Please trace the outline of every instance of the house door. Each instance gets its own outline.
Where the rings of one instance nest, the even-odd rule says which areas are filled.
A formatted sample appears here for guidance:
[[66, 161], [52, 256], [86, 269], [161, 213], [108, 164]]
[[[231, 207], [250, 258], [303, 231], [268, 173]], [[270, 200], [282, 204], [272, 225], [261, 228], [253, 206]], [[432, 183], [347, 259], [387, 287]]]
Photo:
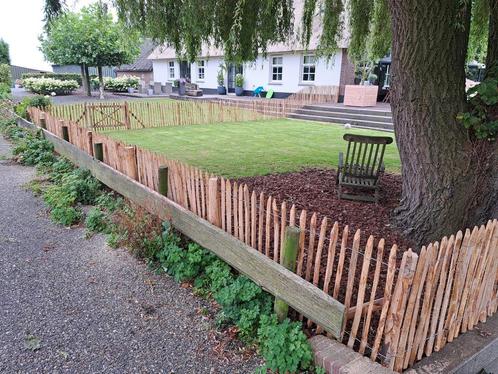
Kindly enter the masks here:
[[233, 93], [235, 90], [235, 75], [241, 73], [239, 74], [243, 74], [243, 69], [242, 65], [229, 64], [228, 69], [228, 77], [227, 81], [228, 91]]
[[190, 83], [191, 77], [191, 71], [190, 64], [186, 61], [181, 61], [180, 64], [180, 78], [184, 78], [188, 80]]

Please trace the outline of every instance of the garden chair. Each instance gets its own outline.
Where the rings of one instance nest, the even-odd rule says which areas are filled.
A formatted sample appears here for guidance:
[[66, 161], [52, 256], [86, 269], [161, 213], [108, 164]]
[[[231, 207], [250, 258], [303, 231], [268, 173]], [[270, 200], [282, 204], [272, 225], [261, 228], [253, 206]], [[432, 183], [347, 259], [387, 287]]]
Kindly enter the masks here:
[[[379, 203], [379, 177], [384, 171], [384, 166], [383, 159], [385, 151], [387, 145], [394, 141], [391, 137], [345, 134], [342, 138], [348, 142], [345, 160], [343, 153], [339, 153], [339, 164], [336, 179], [336, 183], [338, 190], [338, 197], [341, 199], [346, 199]], [[365, 192], [354, 195], [342, 192], [343, 187], [364, 191]], [[374, 191], [374, 196], [366, 193], [369, 189]]]
[[273, 89], [269, 89], [266, 94], [266, 98], [269, 99], [271, 99], [272, 98], [274, 93]]
[[261, 97], [262, 92], [264, 91], [264, 87], [262, 86], [258, 86], [253, 92], [253, 97]]

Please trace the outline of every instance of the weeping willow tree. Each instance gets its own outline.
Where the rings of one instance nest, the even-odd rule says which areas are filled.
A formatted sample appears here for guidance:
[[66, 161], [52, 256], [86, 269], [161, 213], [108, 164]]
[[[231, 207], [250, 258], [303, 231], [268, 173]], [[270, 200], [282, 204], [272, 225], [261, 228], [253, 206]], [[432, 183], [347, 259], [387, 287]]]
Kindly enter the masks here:
[[[306, 47], [314, 31], [319, 30], [319, 55], [330, 56], [335, 52], [341, 36], [350, 33], [349, 56], [356, 61], [382, 55], [390, 49], [392, 53], [391, 103], [396, 137], [402, 164], [403, 194], [394, 219], [407, 235], [419, 243], [440, 238], [464, 227], [476, 224], [497, 215], [498, 167], [497, 146], [495, 140], [498, 123], [491, 118], [476, 118], [467, 128], [458, 120], [463, 112], [472, 113], [465, 91], [465, 63], [469, 55], [486, 57], [488, 80], [497, 78], [492, 67], [498, 59], [498, 2], [494, 0], [308, 0], [301, 1], [281, 0], [114, 0], [121, 18], [157, 41], [166, 42], [191, 60], [195, 60], [204, 42], [225, 49], [225, 58], [234, 61], [250, 61], [266, 51], [268, 44], [289, 40], [296, 32], [294, 24], [300, 24], [299, 39]], [[472, 127], [480, 123], [479, 133]], [[293, 20], [298, 14], [301, 20]], [[492, 99], [485, 102], [493, 105]], [[497, 113], [490, 110], [484, 113]]]

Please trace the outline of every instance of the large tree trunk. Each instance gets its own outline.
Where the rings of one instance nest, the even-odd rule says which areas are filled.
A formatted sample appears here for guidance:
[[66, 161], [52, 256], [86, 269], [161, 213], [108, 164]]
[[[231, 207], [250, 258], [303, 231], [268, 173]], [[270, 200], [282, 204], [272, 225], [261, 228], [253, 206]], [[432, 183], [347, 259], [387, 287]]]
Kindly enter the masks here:
[[396, 138], [402, 165], [403, 193], [399, 208], [395, 211], [395, 220], [405, 233], [418, 244], [424, 244], [486, 220], [490, 215], [496, 201], [495, 180], [496, 175], [492, 165], [497, 144], [475, 141], [456, 119], [457, 114], [466, 109], [465, 88], [465, 65], [470, 17], [470, 8], [458, 7], [458, 1], [452, 0], [425, 1], [417, 0], [388, 0], [393, 27], [391, 100]]
[[104, 93], [104, 82], [103, 77], [102, 66], [98, 66], [97, 71], [98, 69], [99, 87], [99, 97], [100, 99], [104, 99], [105, 98]]

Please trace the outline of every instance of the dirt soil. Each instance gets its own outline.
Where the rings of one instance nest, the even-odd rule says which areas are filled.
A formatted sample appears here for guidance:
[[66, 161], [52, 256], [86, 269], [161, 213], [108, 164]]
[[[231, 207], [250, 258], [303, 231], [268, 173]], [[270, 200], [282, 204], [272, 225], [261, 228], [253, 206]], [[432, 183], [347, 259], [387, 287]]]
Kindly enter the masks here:
[[338, 199], [335, 180], [336, 176], [335, 170], [325, 169], [307, 169], [300, 172], [240, 178], [238, 182], [246, 183], [250, 189], [272, 195], [279, 201], [287, 201], [288, 205], [295, 204], [298, 210], [305, 209], [310, 213], [317, 212], [319, 221], [325, 216], [334, 221], [338, 221], [341, 227], [349, 225], [351, 233], [360, 228], [365, 234], [364, 239], [369, 235], [374, 235], [376, 239], [384, 238], [388, 246], [396, 243], [401, 250], [408, 249], [411, 243], [392, 225], [391, 216], [401, 197], [401, 175], [386, 173], [381, 178], [380, 204]]

